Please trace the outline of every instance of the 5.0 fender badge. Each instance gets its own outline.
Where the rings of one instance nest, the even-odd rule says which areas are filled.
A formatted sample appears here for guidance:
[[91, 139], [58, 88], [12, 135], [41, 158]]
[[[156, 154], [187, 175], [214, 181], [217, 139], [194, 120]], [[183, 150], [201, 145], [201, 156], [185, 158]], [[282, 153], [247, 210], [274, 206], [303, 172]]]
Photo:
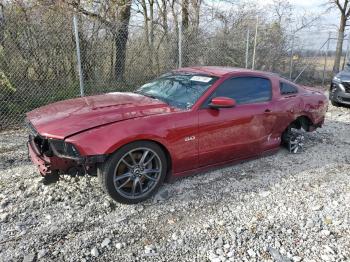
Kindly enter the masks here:
[[190, 137], [186, 137], [185, 140], [186, 142], [190, 141], [195, 140], [195, 136], [188, 136]]

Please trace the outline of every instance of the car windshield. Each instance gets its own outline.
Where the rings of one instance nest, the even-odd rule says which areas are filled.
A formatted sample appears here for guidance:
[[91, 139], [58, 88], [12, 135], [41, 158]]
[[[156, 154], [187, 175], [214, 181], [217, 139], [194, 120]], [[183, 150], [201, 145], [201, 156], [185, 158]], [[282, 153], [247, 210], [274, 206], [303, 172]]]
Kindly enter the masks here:
[[172, 106], [177, 107], [183, 109], [187, 109], [191, 108], [194, 104], [200, 97], [217, 79], [216, 77], [205, 75], [191, 74], [179, 73], [174, 74], [168, 74], [164, 75], [157, 79], [151, 82], [144, 85], [135, 91], [138, 93], [150, 97], [161, 100]]

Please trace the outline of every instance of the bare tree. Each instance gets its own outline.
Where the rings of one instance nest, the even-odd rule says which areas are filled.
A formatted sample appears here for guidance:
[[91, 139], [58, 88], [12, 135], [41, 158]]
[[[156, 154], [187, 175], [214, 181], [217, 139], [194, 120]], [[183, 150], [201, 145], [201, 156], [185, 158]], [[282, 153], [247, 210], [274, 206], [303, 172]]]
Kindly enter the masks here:
[[182, 0], [181, 8], [182, 10], [182, 19], [181, 23], [183, 36], [183, 40], [182, 45], [183, 49], [182, 56], [183, 56], [182, 61], [183, 66], [187, 66], [189, 61], [188, 47], [189, 41], [189, 0]]
[[144, 26], [144, 38], [149, 59], [148, 61], [149, 63], [148, 69], [152, 71], [153, 63], [154, 41], [155, 41], [154, 28], [154, 21], [155, 23], [154, 14], [154, 4], [155, 4], [154, 0], [138, 0], [138, 4], [140, 4], [141, 8], [139, 8], [139, 13], [143, 14]]
[[[119, 0], [117, 1], [92, 1], [93, 11], [89, 11], [89, 6], [85, 8], [77, 1], [70, 2], [71, 5], [77, 9], [77, 11], [85, 15], [96, 19], [107, 27], [111, 32], [114, 38], [116, 50], [115, 59], [115, 69], [114, 67], [115, 77], [116, 81], [120, 82], [124, 82], [125, 63], [126, 57], [126, 47], [128, 39], [129, 33], [129, 25], [131, 14], [131, 10], [132, 0]], [[91, 5], [91, 0], [86, 3]], [[97, 5], [100, 8], [96, 8]]]
[[191, 3], [192, 3], [194, 16], [193, 21], [194, 32], [197, 33], [199, 29], [200, 19], [200, 13], [202, 2], [202, 0], [192, 0]]
[[169, 33], [168, 16], [168, 4], [166, 0], [157, 0], [156, 2], [158, 7], [158, 11], [160, 16], [160, 24], [164, 32], [164, 34], [167, 40], [168, 43], [169, 39]]
[[181, 23], [183, 40], [182, 43], [182, 65], [187, 67], [190, 63], [191, 57], [191, 47], [196, 43], [196, 39], [199, 33], [200, 15], [202, 0], [181, 0], [180, 4], [181, 6]]
[[335, 73], [339, 72], [340, 65], [342, 53], [344, 37], [344, 33], [347, 21], [349, 20], [350, 14], [350, 8], [349, 1], [347, 0], [342, 1], [340, 0], [329, 0], [329, 4], [330, 6], [338, 9], [340, 13], [340, 20], [338, 32], [338, 37], [336, 49], [335, 59], [333, 68], [333, 72]]
[[[2, 98], [2, 95], [10, 91], [13, 92], [15, 91], [9, 80], [5, 74], [0, 67], [0, 98]], [[2, 3], [0, 3], [0, 59], [2, 55], [1, 48], [3, 44], [4, 40], [5, 21], [3, 9], [4, 9], [4, 7]]]

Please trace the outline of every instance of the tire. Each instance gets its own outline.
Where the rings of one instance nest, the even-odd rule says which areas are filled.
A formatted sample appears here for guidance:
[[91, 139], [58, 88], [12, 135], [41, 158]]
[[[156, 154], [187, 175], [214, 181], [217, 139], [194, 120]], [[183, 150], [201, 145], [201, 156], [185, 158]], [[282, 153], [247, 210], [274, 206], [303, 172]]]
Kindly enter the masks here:
[[331, 100], [331, 104], [336, 107], [340, 107], [341, 105], [341, 104], [333, 100]]
[[53, 171], [51, 174], [44, 176], [43, 175], [42, 182], [45, 185], [49, 185], [55, 183], [59, 181], [60, 177], [59, 173], [57, 171]]
[[106, 162], [98, 167], [98, 175], [100, 183], [104, 191], [113, 199], [118, 202], [125, 204], [135, 204], [150, 198], [158, 189], [165, 179], [167, 171], [167, 162], [165, 154], [161, 148], [155, 143], [147, 141], [137, 141], [124, 146], [111, 155]]
[[282, 143], [290, 153], [294, 154], [299, 153], [303, 150], [304, 142], [303, 128], [300, 125], [300, 128], [294, 124], [291, 124], [284, 132], [282, 135]]

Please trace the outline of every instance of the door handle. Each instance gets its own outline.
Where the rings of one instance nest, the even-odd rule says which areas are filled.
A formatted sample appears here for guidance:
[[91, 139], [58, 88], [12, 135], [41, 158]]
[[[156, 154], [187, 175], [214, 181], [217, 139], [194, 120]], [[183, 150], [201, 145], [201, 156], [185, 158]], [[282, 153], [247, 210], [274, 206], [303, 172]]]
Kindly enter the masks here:
[[264, 113], [265, 112], [266, 113], [270, 113], [273, 112], [269, 109], [265, 109]]

